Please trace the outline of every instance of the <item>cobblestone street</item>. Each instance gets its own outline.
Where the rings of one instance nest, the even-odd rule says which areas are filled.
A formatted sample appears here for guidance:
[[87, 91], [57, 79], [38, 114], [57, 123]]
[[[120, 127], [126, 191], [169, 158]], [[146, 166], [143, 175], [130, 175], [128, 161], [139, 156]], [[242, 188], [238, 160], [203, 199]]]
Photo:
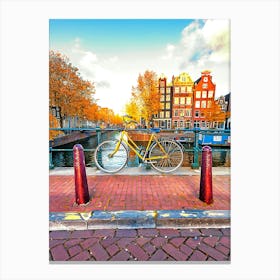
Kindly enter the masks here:
[[158, 229], [104, 229], [92, 230], [68, 231], [51, 231], [49, 237], [50, 253], [50, 261], [230, 261], [230, 228], [188, 229], [181, 229], [162, 228]]

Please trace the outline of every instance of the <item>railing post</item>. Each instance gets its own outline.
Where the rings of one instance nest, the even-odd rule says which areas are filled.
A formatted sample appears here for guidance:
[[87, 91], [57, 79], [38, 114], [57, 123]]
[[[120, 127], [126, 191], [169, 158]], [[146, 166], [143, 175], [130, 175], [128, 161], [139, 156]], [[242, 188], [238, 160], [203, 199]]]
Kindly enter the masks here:
[[97, 144], [99, 145], [100, 144], [102, 140], [102, 136], [101, 132], [100, 127], [96, 127], [97, 137]]
[[194, 159], [192, 165], [191, 163], [191, 168], [194, 169], [198, 169], [199, 167], [199, 162], [198, 155], [199, 151], [198, 142], [198, 131], [196, 127], [194, 130], [194, 148], [193, 146], [194, 154]]
[[54, 169], [54, 166], [52, 158], [52, 147], [49, 147], [49, 169]]
[[75, 188], [76, 202], [78, 205], [83, 204], [87, 204], [89, 201], [89, 194], [87, 180], [85, 166], [85, 162], [84, 153], [82, 145], [79, 144], [75, 144], [73, 148], [74, 169], [75, 179]]
[[199, 199], [204, 202], [208, 204], [214, 203], [213, 202], [212, 181], [212, 151], [211, 147], [207, 146], [204, 146], [202, 150], [202, 160], [201, 169], [200, 186], [200, 190]]

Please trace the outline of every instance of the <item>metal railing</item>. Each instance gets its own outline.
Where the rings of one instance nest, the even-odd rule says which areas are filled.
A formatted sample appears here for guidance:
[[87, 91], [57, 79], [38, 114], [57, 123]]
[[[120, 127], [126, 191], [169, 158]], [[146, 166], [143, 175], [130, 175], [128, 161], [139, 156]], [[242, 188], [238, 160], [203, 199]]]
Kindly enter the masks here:
[[[193, 134], [193, 139], [193, 141], [186, 143], [193, 143], [193, 148], [186, 148], [181, 144], [184, 153], [194, 153], [193, 159], [193, 163], [191, 165], [192, 168], [195, 169], [199, 168], [199, 155], [202, 151], [202, 145], [199, 144], [198, 134], [222, 135], [226, 135], [230, 136], [231, 131], [223, 129], [201, 129], [197, 128], [191, 129], [178, 128], [176, 129], [160, 129], [160, 133], [172, 133], [171, 137], [175, 136], [173, 134], [183, 137], [188, 132]], [[98, 127], [93, 128], [91, 127], [84, 127], [82, 128], [49, 128], [50, 131], [61, 131], [69, 133], [76, 131], [83, 132], [81, 133], [88, 132], [96, 132], [97, 144], [102, 143], [102, 134], [107, 132], [122, 131], [124, 128], [104, 128], [102, 129]], [[49, 168], [52, 169], [55, 167], [53, 163], [53, 152], [73, 152], [73, 149], [65, 148], [54, 148], [50, 146], [49, 149]], [[139, 128], [137, 129], [125, 129], [128, 131], [133, 131], [145, 133], [149, 133], [153, 132], [153, 129], [147, 129]], [[220, 147], [212, 147], [212, 153], [217, 151], [221, 152], [223, 151], [230, 152], [230, 148], [223, 148], [222, 144]], [[94, 152], [96, 149], [90, 149], [84, 148], [84, 152]], [[161, 137], [164, 138], [169, 138], [168, 134]], [[179, 139], [176, 140], [180, 143]], [[192, 137], [185, 137], [188, 138], [192, 138]]]

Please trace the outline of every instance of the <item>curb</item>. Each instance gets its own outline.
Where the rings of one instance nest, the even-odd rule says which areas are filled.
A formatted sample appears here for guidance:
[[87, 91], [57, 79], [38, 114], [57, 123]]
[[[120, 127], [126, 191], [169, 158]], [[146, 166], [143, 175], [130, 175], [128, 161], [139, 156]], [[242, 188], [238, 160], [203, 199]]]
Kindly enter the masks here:
[[103, 211], [81, 212], [53, 212], [49, 214], [49, 231], [64, 230], [78, 230], [101, 229], [127, 229], [150, 228], [199, 228], [230, 227], [230, 210], [155, 210], [141, 211], [128, 210], [124, 211]]

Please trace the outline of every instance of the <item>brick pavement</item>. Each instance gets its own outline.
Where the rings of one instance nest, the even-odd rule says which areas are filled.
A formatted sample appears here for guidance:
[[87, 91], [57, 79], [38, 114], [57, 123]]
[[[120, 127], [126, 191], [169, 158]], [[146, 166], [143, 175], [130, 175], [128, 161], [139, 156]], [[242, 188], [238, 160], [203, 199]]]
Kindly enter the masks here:
[[221, 261], [225, 262], [230, 261], [230, 228], [188, 229], [173, 229], [169, 228], [161, 229], [156, 229], [105, 229], [91, 230], [69, 231], [51, 231], [49, 237], [49, 251], [50, 261], [195, 261], [209, 261], [213, 262], [217, 261]]
[[75, 198], [75, 184], [73, 176], [58, 176], [54, 175], [49, 177], [49, 193], [50, 199], [49, 208], [50, 212], [74, 212], [98, 210], [108, 211], [125, 210], [156, 210], [189, 209], [203, 209], [210, 210], [214, 209], [225, 210], [230, 210], [230, 176], [226, 175], [221, 176], [219, 175], [213, 176], [213, 191], [214, 203], [210, 205], [205, 204], [199, 200], [200, 176], [170, 176], [166, 175], [154, 176], [135, 176], [121, 175], [87, 176], [89, 192], [91, 199], [90, 203], [86, 207], [74, 206]]

